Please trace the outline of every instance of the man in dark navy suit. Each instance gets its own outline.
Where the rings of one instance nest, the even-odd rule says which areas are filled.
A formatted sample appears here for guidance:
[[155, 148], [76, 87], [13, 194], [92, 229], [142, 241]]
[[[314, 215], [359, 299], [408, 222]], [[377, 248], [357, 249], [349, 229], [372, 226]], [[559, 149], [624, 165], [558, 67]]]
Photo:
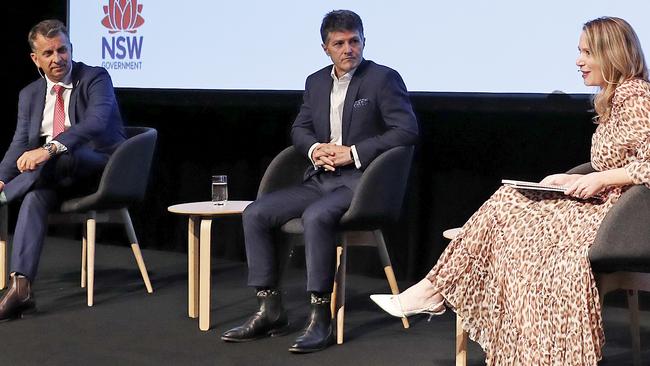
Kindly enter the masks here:
[[307, 290], [311, 296], [311, 310], [308, 323], [288, 351], [302, 353], [321, 350], [333, 343], [333, 334], [330, 316], [330, 296], [334, 279], [336, 226], [350, 204], [354, 191], [365, 168], [381, 153], [393, 147], [415, 144], [419, 132], [404, 82], [396, 71], [363, 59], [365, 41], [362, 22], [358, 15], [348, 9], [329, 12], [324, 18], [321, 27], [322, 48], [334, 63], [309, 76], [306, 81], [303, 104], [293, 124], [291, 134], [294, 147], [312, 161], [313, 165], [305, 174], [303, 184], [262, 196], [244, 211], [243, 220], [249, 275], [248, 284], [257, 290], [259, 310], [242, 325], [224, 333], [221, 338], [226, 341], [241, 342], [286, 333], [288, 322], [287, 315], [282, 305], [278, 288], [278, 271], [272, 231], [293, 218], [302, 217], [304, 229], [307, 276]]
[[92, 188], [107, 162], [110, 155], [125, 139], [122, 121], [116, 101], [111, 79], [106, 70], [99, 67], [92, 67], [72, 61], [72, 47], [65, 24], [57, 20], [45, 20], [34, 26], [29, 33], [28, 40], [32, 51], [31, 57], [42, 77], [21, 89], [19, 97], [17, 127], [12, 141], [0, 164], [0, 205], [22, 199], [14, 235], [12, 248], [10, 285], [0, 301], [0, 321], [19, 317], [35, 308], [31, 287], [36, 275], [41, 251], [47, 228], [47, 215], [65, 195]]

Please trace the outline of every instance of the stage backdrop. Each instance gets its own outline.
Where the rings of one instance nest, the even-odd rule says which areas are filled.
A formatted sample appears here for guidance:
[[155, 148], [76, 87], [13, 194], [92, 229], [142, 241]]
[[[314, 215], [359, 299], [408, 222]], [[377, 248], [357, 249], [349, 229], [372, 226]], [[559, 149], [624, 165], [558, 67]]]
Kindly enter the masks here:
[[344, 8], [356, 11], [363, 18], [366, 40], [365, 57], [400, 70], [410, 91], [466, 92], [541, 92], [587, 93], [592, 91], [583, 85], [577, 75], [575, 64], [579, 34], [584, 21], [605, 15], [619, 16], [628, 20], [638, 32], [643, 43], [650, 46], [649, 2], [634, 0], [593, 0], [588, 3], [556, 0], [534, 2], [515, 0], [467, 0], [445, 1], [415, 0], [398, 3], [386, 0], [318, 0], [314, 1], [276, 0], [206, 1], [202, 0], [69, 0], [69, 25], [77, 57], [95, 65], [102, 65], [110, 70], [117, 86], [153, 88], [303, 90], [305, 76], [329, 61], [321, 47], [319, 28], [322, 17], [330, 10]]

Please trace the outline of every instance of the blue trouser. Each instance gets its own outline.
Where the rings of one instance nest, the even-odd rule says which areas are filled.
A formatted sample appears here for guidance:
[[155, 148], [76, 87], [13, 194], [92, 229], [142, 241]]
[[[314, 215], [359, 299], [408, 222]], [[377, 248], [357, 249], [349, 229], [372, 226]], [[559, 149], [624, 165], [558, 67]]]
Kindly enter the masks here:
[[273, 231], [291, 219], [301, 217], [304, 228], [305, 254], [307, 275], [307, 292], [331, 292], [334, 278], [336, 241], [336, 230], [340, 219], [347, 210], [352, 200], [354, 184], [348, 183], [358, 180], [358, 171], [350, 175], [325, 172], [314, 176], [301, 185], [281, 190], [264, 195], [247, 207], [243, 214], [243, 222], [249, 273], [247, 285], [257, 287], [276, 287], [278, 283], [278, 270], [276, 260], [276, 247], [273, 241]]
[[10, 271], [24, 274], [33, 282], [36, 276], [41, 252], [45, 236], [47, 232], [47, 219], [49, 212], [57, 206], [61, 198], [70, 195], [78, 195], [89, 188], [89, 182], [93, 182], [101, 172], [108, 159], [107, 155], [98, 153], [90, 149], [81, 148], [71, 154], [67, 153], [58, 156], [48, 161], [36, 170], [22, 173], [7, 183], [4, 189], [8, 202], [23, 198], [17, 220], [13, 240]]

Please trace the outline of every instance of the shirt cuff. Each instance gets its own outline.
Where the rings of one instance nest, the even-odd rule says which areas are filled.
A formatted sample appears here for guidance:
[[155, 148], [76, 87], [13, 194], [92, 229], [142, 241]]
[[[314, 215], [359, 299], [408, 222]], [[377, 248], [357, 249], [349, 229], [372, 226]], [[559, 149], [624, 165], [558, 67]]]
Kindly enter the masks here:
[[361, 167], [361, 163], [355, 145], [352, 145], [351, 148], [352, 154], [354, 159], [354, 163], [357, 169], [360, 169]]
[[55, 140], [52, 140], [51, 143], [55, 145], [57, 149], [56, 154], [57, 155], [64, 153], [67, 151], [67, 147], [59, 142]]
[[308, 158], [312, 163], [314, 167], [315, 171], [319, 169], [316, 165], [314, 161], [312, 159], [312, 154], [314, 149], [320, 145], [320, 143], [316, 142], [318, 143], [315, 143], [309, 148], [308, 153]]

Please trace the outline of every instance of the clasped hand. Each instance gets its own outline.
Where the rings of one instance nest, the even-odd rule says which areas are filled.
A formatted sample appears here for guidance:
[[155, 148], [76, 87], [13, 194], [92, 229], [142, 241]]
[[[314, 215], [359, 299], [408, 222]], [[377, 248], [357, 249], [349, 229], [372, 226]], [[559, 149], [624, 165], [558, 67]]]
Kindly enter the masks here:
[[337, 145], [333, 143], [324, 143], [317, 146], [312, 153], [312, 159], [317, 167], [321, 167], [329, 171], [335, 171], [337, 167], [340, 167], [351, 164], [353, 161], [350, 156], [351, 148], [347, 146]]
[[554, 185], [564, 187], [566, 187], [565, 194], [571, 196], [582, 199], [586, 199], [594, 196], [602, 192], [608, 186], [606, 180], [601, 172], [593, 172], [585, 175], [577, 174], [554, 174], [546, 177], [539, 183], [547, 185]]
[[38, 148], [28, 151], [24, 152], [18, 159], [16, 163], [18, 169], [22, 174], [22, 172], [35, 170], [38, 166], [49, 160], [50, 156], [47, 150], [42, 148]]

